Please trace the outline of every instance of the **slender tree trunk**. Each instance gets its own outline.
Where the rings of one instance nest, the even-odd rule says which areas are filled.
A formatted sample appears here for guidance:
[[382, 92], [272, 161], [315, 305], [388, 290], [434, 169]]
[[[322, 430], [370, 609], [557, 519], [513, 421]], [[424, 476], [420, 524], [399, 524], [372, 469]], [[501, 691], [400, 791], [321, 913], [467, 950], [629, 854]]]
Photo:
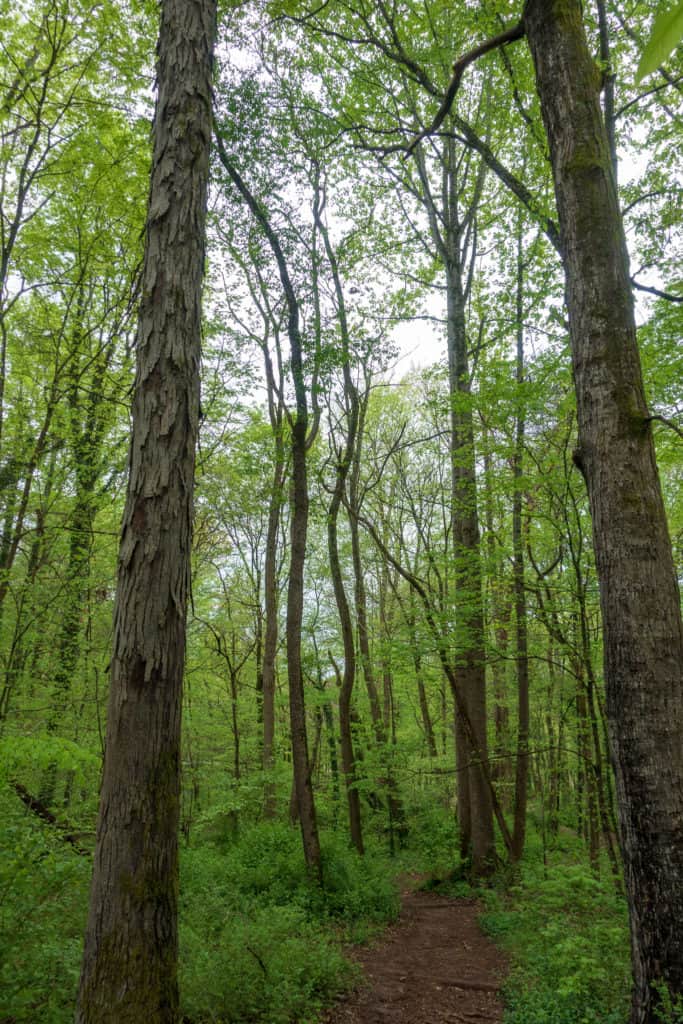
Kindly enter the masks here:
[[471, 839], [472, 868], [475, 875], [486, 875], [496, 863], [491, 795], [479, 757], [486, 758], [488, 752], [483, 607], [479, 523], [478, 519], [473, 420], [471, 407], [464, 298], [457, 261], [447, 266], [447, 298], [449, 373], [451, 405], [452, 520], [457, 601], [458, 680], [476, 736], [478, 753], [476, 757], [459, 713], [456, 720], [459, 822], [466, 839], [468, 820]]
[[338, 763], [336, 733], [333, 710], [331, 702], [326, 702], [323, 706], [323, 710], [325, 725], [327, 732], [328, 752], [332, 782], [334, 813], [334, 820], [336, 825], [338, 819], [338, 811], [340, 795], [339, 790], [339, 768]]
[[583, 782], [582, 788], [585, 795], [585, 807], [582, 803], [582, 827], [588, 843], [591, 871], [599, 877], [599, 838], [596, 784], [590, 739], [583, 664], [577, 661], [575, 667], [577, 678], [576, 700], [578, 749], [580, 769]]
[[515, 860], [521, 859], [524, 849], [526, 822], [529, 758], [528, 752], [529, 736], [529, 674], [522, 510], [523, 490], [522, 481], [525, 432], [524, 386], [524, 343], [523, 310], [524, 270], [522, 248], [522, 222], [520, 217], [517, 242], [516, 328], [517, 337], [516, 374], [518, 411], [516, 419], [513, 470], [514, 486], [512, 516], [513, 577], [515, 615], [516, 653], [515, 659], [518, 697], [518, 718], [513, 841], [513, 856]]
[[[231, 711], [230, 712], [232, 737], [233, 739], [233, 779], [238, 783], [241, 778], [240, 732], [239, 726], [238, 707], [238, 671], [231, 665], [228, 666]], [[233, 645], [233, 663], [234, 665], [235, 651]]]
[[406, 619], [409, 631], [409, 636], [417, 687], [421, 718], [428, 752], [430, 758], [436, 758], [438, 754], [433, 726], [429, 708], [422, 670], [422, 661], [416, 633], [416, 623], [414, 594], [411, 588], [409, 595], [409, 609]]
[[338, 514], [341, 504], [355, 436], [355, 421], [349, 424], [345, 457], [338, 462], [335, 487], [328, 511], [327, 529], [328, 533], [328, 549], [333, 587], [339, 615], [344, 653], [344, 666], [341, 675], [339, 693], [339, 718], [341, 742], [341, 760], [347, 797], [351, 841], [360, 854], [364, 853], [363, 844], [359, 794], [357, 786], [356, 772], [351, 723], [351, 703], [356, 671], [356, 661], [353, 624], [341, 570], [338, 546]]
[[322, 218], [322, 193], [320, 181], [316, 179], [316, 200], [314, 212], [334, 281], [338, 317], [342, 346], [342, 367], [346, 413], [346, 430], [343, 445], [334, 452], [336, 459], [334, 487], [328, 510], [327, 528], [329, 560], [335, 598], [339, 615], [344, 655], [343, 672], [339, 673], [335, 662], [335, 670], [339, 676], [339, 716], [342, 770], [346, 789], [351, 841], [360, 855], [364, 853], [360, 799], [358, 790], [352, 728], [352, 698], [356, 675], [356, 656], [353, 623], [342, 572], [338, 541], [338, 516], [344, 499], [347, 483], [354, 461], [361, 417], [359, 394], [351, 375], [350, 340], [343, 289], [336, 256], [325, 224]]
[[397, 790], [395, 779], [388, 760], [387, 739], [384, 720], [371, 656], [368, 624], [367, 595], [360, 543], [359, 518], [361, 507], [359, 492], [361, 445], [364, 427], [364, 416], [368, 401], [364, 400], [359, 409], [357, 440], [354, 449], [348, 488], [348, 505], [354, 579], [354, 589], [359, 651], [370, 707], [374, 738], [382, 760], [386, 768], [386, 775], [382, 782], [386, 791], [387, 805], [390, 821], [404, 821], [405, 815]]
[[[322, 882], [321, 858], [307, 741], [306, 716], [301, 655], [301, 639], [303, 612], [303, 587], [309, 500], [308, 495], [306, 445], [308, 420], [305, 400], [297, 402], [297, 417], [292, 428], [292, 473], [289, 581], [287, 603], [286, 642], [290, 703], [290, 720], [295, 788], [305, 861], [309, 872], [316, 881]], [[301, 375], [300, 355], [299, 364], [295, 373]]]
[[580, 441], [575, 460], [586, 480], [591, 510], [604, 632], [605, 673], [611, 756], [614, 763], [627, 894], [630, 912], [634, 984], [631, 1024], [655, 1024], [662, 1005], [659, 990], [663, 984], [672, 997], [683, 995], [683, 634], [679, 598], [637, 348], [627, 251], [599, 98], [601, 79], [585, 39], [580, 0], [527, 0], [524, 18], [549, 143], [562, 236]]
[[276, 796], [273, 776], [274, 764], [275, 727], [276, 660], [278, 641], [277, 541], [279, 532], [284, 482], [284, 466], [285, 462], [280, 422], [275, 428], [276, 457], [273, 472], [273, 483], [267, 528], [264, 573], [265, 622], [262, 673], [262, 709], [263, 731], [262, 763], [265, 777], [264, 786], [264, 816], [272, 820], [276, 815]]
[[493, 711], [495, 755], [491, 770], [493, 780], [504, 784], [501, 788], [501, 799], [505, 800], [511, 776], [509, 714], [507, 687], [506, 656], [509, 639], [509, 625], [511, 610], [511, 600], [505, 592], [506, 586], [502, 570], [502, 558], [496, 540], [493, 511], [493, 469], [486, 430], [484, 436], [484, 462], [486, 547], [489, 561], [490, 615], [490, 627], [496, 649], [491, 664], [493, 684], [494, 707]]
[[304, 857], [309, 875], [318, 883], [322, 883], [322, 866], [314, 796], [310, 769], [301, 652], [304, 593], [304, 576], [309, 509], [307, 456], [310, 420], [304, 370], [299, 305], [282, 247], [263, 206], [255, 197], [230, 159], [221, 135], [217, 130], [216, 137], [218, 155], [233, 184], [246, 203], [267, 239], [277, 265], [287, 307], [287, 329], [290, 346], [291, 373], [295, 396], [296, 411], [294, 415], [288, 415], [291, 435], [290, 538], [290, 555], [286, 621], [286, 644], [293, 771], [293, 795], [290, 805], [291, 817], [295, 809], [300, 824]]
[[189, 587], [195, 447], [198, 428], [201, 290], [204, 261], [204, 231], [211, 124], [211, 72], [216, 13], [214, 0], [163, 0], [159, 41], [158, 94], [138, 336], [129, 480], [120, 547], [107, 737], [90, 904], [76, 1016], [76, 1024], [178, 1024], [177, 925], [180, 732], [187, 596]]
[[367, 601], [357, 516], [358, 509], [356, 493], [352, 482], [350, 501], [352, 512], [349, 517], [352, 547], [352, 557], [354, 573], [356, 617], [360, 658], [367, 691], [375, 740], [380, 748], [385, 740], [384, 725], [381, 705], [371, 657], [368, 626]]

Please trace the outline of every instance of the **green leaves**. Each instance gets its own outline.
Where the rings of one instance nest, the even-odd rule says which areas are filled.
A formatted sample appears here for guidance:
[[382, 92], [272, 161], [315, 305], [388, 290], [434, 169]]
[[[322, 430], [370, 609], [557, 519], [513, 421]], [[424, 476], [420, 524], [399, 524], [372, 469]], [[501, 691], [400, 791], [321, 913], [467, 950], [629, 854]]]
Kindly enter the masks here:
[[660, 12], [655, 18], [650, 37], [641, 56], [636, 75], [636, 84], [640, 84], [643, 78], [655, 71], [667, 58], [683, 37], [683, 0], [679, 0], [672, 9]]

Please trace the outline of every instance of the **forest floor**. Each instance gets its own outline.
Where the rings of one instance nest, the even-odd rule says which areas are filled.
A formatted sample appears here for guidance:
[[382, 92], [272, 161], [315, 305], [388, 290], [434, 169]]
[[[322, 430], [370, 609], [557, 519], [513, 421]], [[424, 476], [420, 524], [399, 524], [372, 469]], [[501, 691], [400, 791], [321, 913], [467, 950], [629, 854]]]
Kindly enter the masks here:
[[376, 944], [354, 951], [352, 955], [362, 970], [363, 982], [323, 1017], [323, 1024], [493, 1024], [503, 1021], [503, 1008], [499, 990], [507, 970], [505, 956], [483, 933], [478, 923], [481, 906], [475, 899], [449, 899], [437, 893], [416, 890], [414, 884], [403, 892], [400, 916]]

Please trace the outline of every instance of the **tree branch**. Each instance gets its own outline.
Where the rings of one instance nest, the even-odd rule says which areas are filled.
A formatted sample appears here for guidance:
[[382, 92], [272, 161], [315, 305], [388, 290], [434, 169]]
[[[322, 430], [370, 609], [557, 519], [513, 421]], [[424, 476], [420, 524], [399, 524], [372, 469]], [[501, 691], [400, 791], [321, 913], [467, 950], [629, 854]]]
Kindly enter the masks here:
[[471, 50], [453, 64], [453, 74], [440, 107], [431, 124], [417, 135], [409, 145], [407, 151], [407, 155], [411, 154], [417, 145], [426, 137], [438, 131], [450, 111], [461, 82], [464, 72], [468, 66], [479, 58], [492, 50], [524, 37], [525, 33], [523, 18], [515, 25]]
[[660, 422], [675, 432], [683, 439], [683, 430], [675, 423], [671, 420], [659, 414], [654, 414], [647, 418], [646, 422], [650, 423], [654, 421]]
[[656, 296], [657, 297], [673, 303], [683, 303], [683, 295], [676, 295], [672, 293], [661, 290], [653, 286], [647, 286], [636, 281], [635, 278], [631, 278], [632, 287], [636, 289]]

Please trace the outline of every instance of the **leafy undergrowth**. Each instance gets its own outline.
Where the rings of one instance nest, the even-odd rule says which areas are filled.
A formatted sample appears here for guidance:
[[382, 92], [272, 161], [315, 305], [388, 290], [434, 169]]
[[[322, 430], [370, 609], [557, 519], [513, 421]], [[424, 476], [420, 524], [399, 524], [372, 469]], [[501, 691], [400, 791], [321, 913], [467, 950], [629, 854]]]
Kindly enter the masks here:
[[[323, 839], [325, 890], [310, 885], [306, 878], [298, 830], [279, 823], [245, 826], [238, 837], [220, 844], [205, 842], [181, 852], [180, 983], [183, 1015], [194, 1024], [304, 1024], [315, 1019], [318, 1011], [354, 981], [354, 970], [342, 953], [342, 943], [362, 940], [396, 915], [399, 905], [391, 867], [384, 852], [373, 848], [363, 862], [348, 846], [345, 836], [332, 834]], [[23, 807], [7, 786], [0, 785], [0, 987], [0, 1024], [72, 1024], [91, 871], [91, 859], [80, 855]]]
[[395, 917], [399, 901], [385, 860], [371, 855], [361, 862], [342, 837], [330, 836], [323, 840], [324, 890], [310, 884], [306, 877], [298, 832], [289, 826], [275, 823], [252, 826], [231, 847], [221, 849], [204, 846], [185, 851], [182, 864], [181, 949], [181, 994], [184, 1013], [195, 1024], [207, 1022], [226, 1024], [307, 1022], [315, 1019], [320, 1007], [330, 1002], [355, 980], [355, 971], [341, 953], [341, 941], [359, 941], [373, 928]]
[[74, 999], [78, 978], [91, 868], [89, 859], [78, 855], [24, 808], [6, 786], [0, 785], [0, 962], [1, 1022], [8, 1021], [24, 1024], [61, 1024], [73, 1019]]
[[594, 878], [576, 841], [566, 836], [549, 855], [545, 867], [532, 834], [517, 882], [503, 890], [493, 888], [482, 893], [486, 909], [481, 921], [485, 930], [510, 953], [512, 966], [504, 991], [507, 1010], [505, 1024], [624, 1024], [628, 1017], [630, 986], [629, 942], [627, 912], [624, 899], [617, 895], [612, 877], [605, 871], [601, 879]]

